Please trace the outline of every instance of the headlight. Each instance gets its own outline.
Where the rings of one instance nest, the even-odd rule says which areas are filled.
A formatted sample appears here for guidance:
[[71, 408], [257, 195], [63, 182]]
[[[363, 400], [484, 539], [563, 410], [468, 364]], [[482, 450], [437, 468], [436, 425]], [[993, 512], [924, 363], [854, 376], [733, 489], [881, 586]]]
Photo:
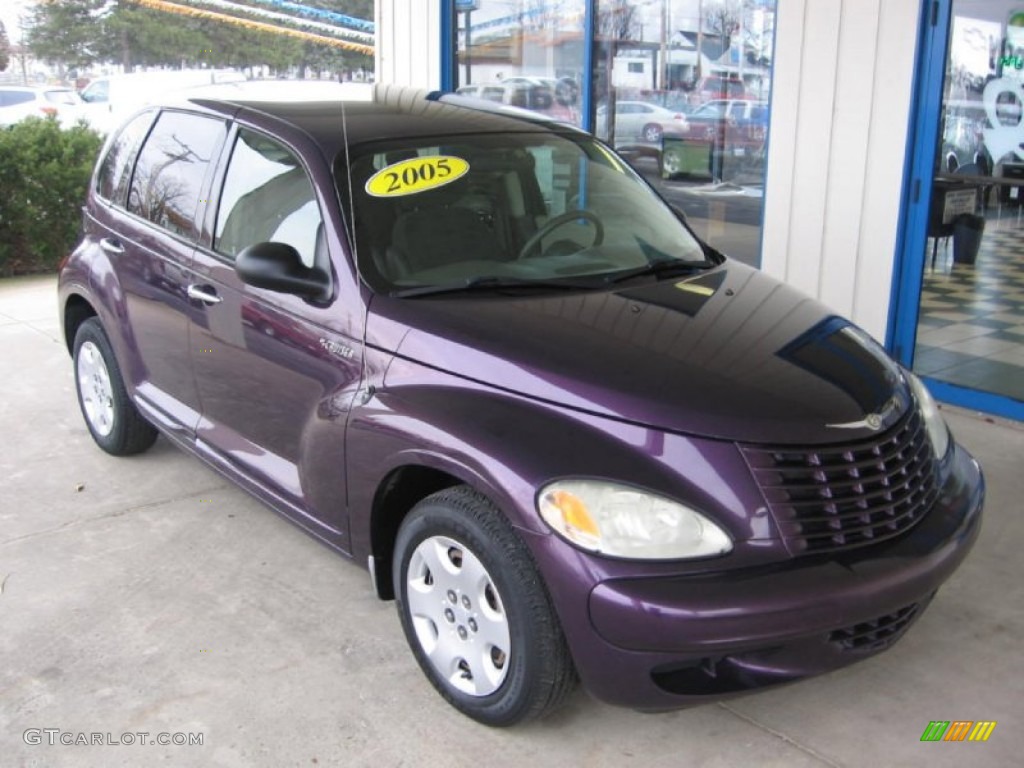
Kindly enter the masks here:
[[705, 557], [728, 553], [732, 548], [732, 542], [724, 531], [701, 514], [677, 502], [637, 489], [612, 483], [592, 480], [561, 480], [545, 486], [538, 495], [537, 504], [540, 515], [557, 533], [575, 545], [593, 552], [621, 558], [662, 560]]
[[950, 443], [950, 435], [948, 427], [935, 402], [923, 382], [913, 373], [906, 370], [905, 374], [926, 426], [928, 434], [937, 458], [941, 460], [947, 453]]

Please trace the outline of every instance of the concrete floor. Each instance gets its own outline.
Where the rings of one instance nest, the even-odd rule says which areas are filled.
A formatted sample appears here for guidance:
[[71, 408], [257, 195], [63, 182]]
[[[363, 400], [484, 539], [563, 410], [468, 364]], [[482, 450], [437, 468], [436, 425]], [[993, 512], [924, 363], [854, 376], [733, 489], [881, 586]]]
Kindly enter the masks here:
[[[93, 446], [78, 412], [69, 359], [59, 339], [53, 278], [0, 281], [0, 478], [0, 765], [7, 766], [284, 766], [639, 766], [998, 766], [1021, 765], [1024, 704], [1024, 516], [1024, 428], [957, 411], [947, 413], [956, 435], [980, 459], [989, 480], [987, 515], [979, 545], [913, 629], [891, 651], [838, 673], [729, 702], [658, 716], [607, 707], [581, 691], [552, 719], [513, 730], [489, 730], [456, 714], [433, 692], [408, 652], [392, 605], [376, 601], [364, 573], [161, 439], [149, 453], [133, 459], [112, 459]], [[29, 728], [105, 734], [202, 732], [203, 746], [118, 745], [68, 746], [24, 743]], [[987, 743], [922, 743], [919, 739], [930, 720], [996, 720], [998, 725]]]

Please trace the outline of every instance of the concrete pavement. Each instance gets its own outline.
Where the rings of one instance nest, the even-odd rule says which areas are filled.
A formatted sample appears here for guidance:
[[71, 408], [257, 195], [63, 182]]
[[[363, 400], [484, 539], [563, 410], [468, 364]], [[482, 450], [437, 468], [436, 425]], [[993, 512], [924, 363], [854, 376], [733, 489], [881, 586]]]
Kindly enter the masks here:
[[[272, 766], [560, 766], [664, 768], [684, 766], [1004, 766], [1020, 764], [1024, 681], [1024, 517], [1024, 427], [946, 409], [955, 434], [981, 460], [990, 486], [981, 540], [967, 561], [900, 644], [876, 658], [827, 676], [728, 702], [668, 714], [644, 715], [599, 704], [581, 691], [548, 721], [503, 731], [484, 728], [457, 714], [434, 693], [406, 648], [393, 606], [374, 599], [365, 571], [339, 557], [162, 439], [142, 457], [110, 458], [93, 445], [77, 409], [70, 361], [58, 331], [54, 278], [0, 280], [0, 766]], [[988, 743], [921, 743], [921, 734], [931, 720], [997, 720]], [[73, 745], [49, 744], [44, 728], [121, 740], [130, 733], [133, 744]], [[203, 745], [149, 744], [161, 734], [202, 734]]]

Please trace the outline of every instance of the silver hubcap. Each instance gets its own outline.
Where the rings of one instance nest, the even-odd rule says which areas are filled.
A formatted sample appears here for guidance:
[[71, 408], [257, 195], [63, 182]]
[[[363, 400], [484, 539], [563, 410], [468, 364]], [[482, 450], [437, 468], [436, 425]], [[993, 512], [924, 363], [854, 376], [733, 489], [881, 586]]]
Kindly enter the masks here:
[[411, 558], [407, 576], [407, 605], [419, 644], [435, 670], [457, 690], [473, 696], [486, 696], [498, 689], [506, 677], [510, 652], [510, 639], [508, 623], [500, 596], [489, 574], [477, 557], [460, 542], [441, 536], [434, 536], [419, 543]]
[[109, 435], [114, 425], [114, 411], [112, 387], [108, 370], [99, 348], [92, 341], [87, 341], [80, 347], [77, 365], [78, 386], [86, 418], [94, 431], [101, 436]]

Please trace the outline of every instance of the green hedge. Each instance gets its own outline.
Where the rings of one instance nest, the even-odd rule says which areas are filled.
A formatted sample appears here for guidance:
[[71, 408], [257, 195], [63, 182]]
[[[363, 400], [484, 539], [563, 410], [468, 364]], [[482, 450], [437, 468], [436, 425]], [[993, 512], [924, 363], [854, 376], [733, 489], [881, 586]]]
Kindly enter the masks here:
[[102, 143], [101, 136], [81, 125], [63, 130], [54, 118], [29, 118], [12, 126], [0, 129], [0, 276], [54, 270], [59, 262], [75, 245], [81, 226], [81, 211], [93, 166]]

